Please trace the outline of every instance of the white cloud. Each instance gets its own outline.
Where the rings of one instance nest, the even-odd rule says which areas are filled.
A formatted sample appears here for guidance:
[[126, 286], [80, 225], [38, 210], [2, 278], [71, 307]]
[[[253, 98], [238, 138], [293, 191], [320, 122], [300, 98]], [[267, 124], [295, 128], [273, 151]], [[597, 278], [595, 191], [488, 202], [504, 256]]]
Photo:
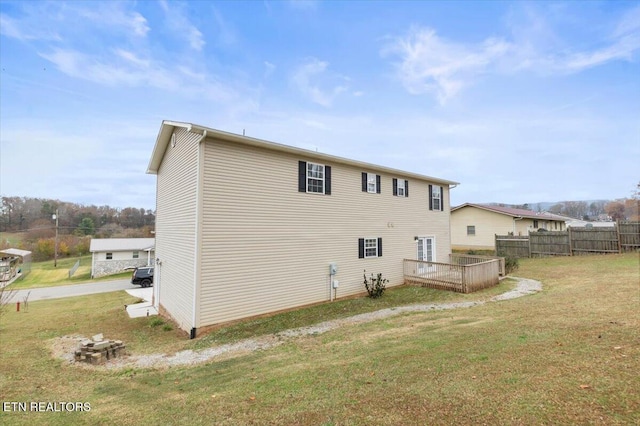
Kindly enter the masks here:
[[276, 69], [276, 65], [267, 61], [264, 61], [265, 69], [264, 76], [265, 78], [271, 76], [275, 70]]
[[411, 28], [406, 35], [394, 38], [381, 49], [383, 57], [393, 57], [398, 59], [395, 64], [398, 78], [410, 94], [433, 94], [441, 104], [456, 96], [466, 87], [474, 84], [481, 74], [511, 74], [521, 72], [532, 72], [544, 75], [555, 74], [571, 74], [619, 60], [632, 61], [640, 49], [640, 6], [632, 9], [624, 14], [614, 26], [612, 31], [587, 47], [561, 37], [551, 24], [550, 19], [529, 3], [508, 15], [508, 26], [511, 30], [510, 38], [488, 38], [479, 43], [463, 43], [445, 39], [437, 35], [435, 29], [416, 27]]
[[144, 68], [148, 68], [150, 63], [148, 59], [141, 59], [133, 52], [121, 49], [115, 49], [115, 54], [126, 60], [132, 64], [138, 67]]
[[80, 3], [81, 7], [64, 7], [64, 15], [71, 25], [81, 22], [89, 21], [93, 27], [107, 27], [110, 31], [119, 30], [130, 36], [144, 38], [150, 30], [146, 18], [138, 12], [124, 9], [125, 4], [113, 2], [107, 3], [98, 3], [86, 8]]
[[161, 1], [160, 4], [166, 15], [166, 22], [169, 28], [178, 36], [184, 37], [192, 49], [200, 52], [206, 43], [203, 34], [187, 17], [183, 7], [174, 5], [176, 4], [171, 2], [171, 6], [167, 1]]
[[227, 85], [218, 82], [214, 76], [210, 76], [202, 72], [196, 72], [184, 65], [180, 65], [175, 68], [167, 67], [163, 62], [150, 59], [139, 58], [135, 53], [121, 49], [115, 49], [112, 56], [88, 55], [72, 49], [55, 48], [49, 53], [41, 53], [40, 55], [54, 64], [62, 72], [72, 77], [86, 80], [103, 85], [114, 87], [121, 85], [132, 87], [150, 87], [177, 93], [189, 98], [204, 98], [219, 102], [227, 102], [238, 97], [237, 93]]
[[0, 14], [0, 34], [23, 41], [38, 40], [45, 40], [60, 41], [61, 39], [57, 33], [53, 32], [53, 33], [47, 28], [36, 25], [24, 25], [24, 22], [13, 19], [4, 14]]
[[327, 71], [329, 63], [311, 57], [308, 61], [297, 68], [292, 77], [292, 81], [296, 88], [315, 103], [327, 107], [331, 106], [333, 102], [339, 95], [347, 90], [347, 86], [343, 84], [336, 84], [337, 82], [344, 83], [348, 78]]
[[384, 56], [393, 55], [399, 56], [400, 60], [397, 64], [398, 77], [407, 90], [413, 94], [434, 93], [441, 103], [445, 103], [448, 99], [454, 96], [463, 88], [468, 85], [475, 76], [483, 72], [499, 59], [508, 53], [512, 47], [505, 41], [491, 38], [478, 45], [466, 45], [449, 41], [438, 37], [434, 29], [412, 28], [406, 37], [398, 38], [384, 48], [382, 52]]

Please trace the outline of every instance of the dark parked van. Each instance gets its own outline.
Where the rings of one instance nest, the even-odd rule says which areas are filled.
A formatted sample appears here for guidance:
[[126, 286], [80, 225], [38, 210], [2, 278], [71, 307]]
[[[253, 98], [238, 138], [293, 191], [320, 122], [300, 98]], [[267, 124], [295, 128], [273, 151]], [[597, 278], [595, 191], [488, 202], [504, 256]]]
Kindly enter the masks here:
[[150, 287], [153, 283], [154, 267], [139, 267], [134, 270], [132, 276], [131, 283], [136, 285], [140, 285], [142, 287]]

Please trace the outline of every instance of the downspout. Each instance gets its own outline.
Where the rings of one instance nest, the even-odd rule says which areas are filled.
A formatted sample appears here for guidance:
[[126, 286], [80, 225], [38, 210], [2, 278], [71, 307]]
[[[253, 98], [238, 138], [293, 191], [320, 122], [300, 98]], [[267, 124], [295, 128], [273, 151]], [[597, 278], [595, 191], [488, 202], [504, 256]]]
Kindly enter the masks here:
[[190, 331], [190, 339], [196, 338], [197, 310], [197, 302], [200, 286], [200, 254], [201, 232], [201, 220], [202, 198], [203, 195], [201, 174], [202, 170], [201, 164], [203, 160], [203, 153], [202, 142], [207, 138], [207, 130], [204, 130], [202, 136], [196, 143], [198, 151], [196, 170], [196, 202], [194, 256], [194, 281], [192, 307], [192, 327]]
[[451, 221], [451, 190], [456, 188], [459, 184], [452, 184], [454, 185], [449, 185], [449, 214], [447, 219], [448, 223], [448, 237], [449, 255], [451, 254], [452, 250], [451, 251], [452, 246], [452, 242]]

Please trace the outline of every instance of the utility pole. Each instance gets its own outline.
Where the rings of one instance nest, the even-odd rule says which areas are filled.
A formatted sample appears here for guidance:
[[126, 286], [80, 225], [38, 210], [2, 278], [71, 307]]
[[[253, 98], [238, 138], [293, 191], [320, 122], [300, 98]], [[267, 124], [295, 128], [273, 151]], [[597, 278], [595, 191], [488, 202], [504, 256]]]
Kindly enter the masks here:
[[56, 211], [54, 215], [53, 214], [53, 219], [55, 219], [55, 234], [54, 253], [54, 267], [57, 267], [57, 263], [58, 245], [58, 228], [59, 220], [58, 209], [56, 209]]

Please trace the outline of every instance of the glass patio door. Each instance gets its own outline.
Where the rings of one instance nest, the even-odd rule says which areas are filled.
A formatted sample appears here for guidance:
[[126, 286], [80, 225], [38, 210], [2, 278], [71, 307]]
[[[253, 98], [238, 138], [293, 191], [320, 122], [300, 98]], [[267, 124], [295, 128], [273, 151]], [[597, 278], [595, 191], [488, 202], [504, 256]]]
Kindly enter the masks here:
[[[435, 237], [419, 237], [417, 244], [417, 260], [429, 262], [435, 262]], [[429, 269], [426, 265], [421, 263], [418, 267], [418, 273], [424, 273]]]

